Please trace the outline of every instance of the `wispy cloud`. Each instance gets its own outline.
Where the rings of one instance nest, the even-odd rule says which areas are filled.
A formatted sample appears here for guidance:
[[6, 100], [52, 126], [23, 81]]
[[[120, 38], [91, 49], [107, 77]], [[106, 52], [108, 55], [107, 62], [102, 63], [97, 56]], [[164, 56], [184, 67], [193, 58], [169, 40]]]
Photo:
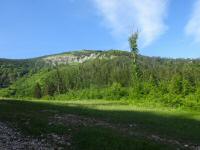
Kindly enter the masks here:
[[196, 42], [200, 42], [200, 0], [196, 0], [196, 1], [194, 5], [193, 11], [189, 21], [188, 22], [185, 28], [186, 34], [190, 36], [193, 36]]
[[158, 38], [166, 31], [167, 27], [164, 21], [166, 15], [168, 3], [168, 0], [93, 0], [98, 9], [101, 15], [103, 16], [105, 25], [109, 28], [114, 36], [127, 38], [131, 31], [139, 29], [138, 30], [140, 31], [140, 35], [143, 47], [144, 46], [146, 46], [150, 44], [155, 40]]

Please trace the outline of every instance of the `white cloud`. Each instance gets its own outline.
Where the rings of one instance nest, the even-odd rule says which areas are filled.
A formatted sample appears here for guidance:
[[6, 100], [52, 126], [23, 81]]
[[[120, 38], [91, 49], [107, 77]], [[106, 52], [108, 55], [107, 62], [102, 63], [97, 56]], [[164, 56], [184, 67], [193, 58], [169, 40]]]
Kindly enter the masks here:
[[196, 0], [195, 4], [194, 5], [193, 11], [189, 21], [188, 22], [185, 28], [186, 34], [194, 37], [194, 38], [196, 42], [200, 42], [200, 0]]
[[104, 22], [107, 27], [112, 30], [112, 34], [118, 37], [123, 37], [127, 39], [128, 35], [134, 30], [139, 30], [140, 32], [140, 36], [143, 44], [141, 45], [146, 46], [150, 44], [155, 40], [158, 38], [166, 31], [167, 27], [164, 21], [166, 14], [168, 4], [168, 0], [93, 0], [98, 9], [100, 13], [104, 18]]

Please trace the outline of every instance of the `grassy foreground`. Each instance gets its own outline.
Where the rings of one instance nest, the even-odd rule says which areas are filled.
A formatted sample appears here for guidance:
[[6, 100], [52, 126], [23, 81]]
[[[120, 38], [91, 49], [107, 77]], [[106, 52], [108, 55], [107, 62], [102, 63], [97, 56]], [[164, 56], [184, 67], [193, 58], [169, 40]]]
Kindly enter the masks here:
[[[194, 111], [165, 108], [159, 108], [137, 107], [122, 101], [107, 101], [99, 100], [77, 101], [46, 101], [40, 100], [36, 101], [8, 100], [0, 100], [0, 121], [9, 123], [9, 125], [18, 129], [25, 135], [39, 137], [54, 133], [60, 135], [70, 135], [71, 144], [66, 143], [60, 146], [64, 147], [68, 147], [68, 149], [97, 150], [113, 150], [152, 149], [152, 150], [159, 149], [174, 149], [178, 148], [183, 149], [194, 149], [198, 147], [200, 143], [200, 111]], [[57, 121], [55, 118], [57, 115]]]

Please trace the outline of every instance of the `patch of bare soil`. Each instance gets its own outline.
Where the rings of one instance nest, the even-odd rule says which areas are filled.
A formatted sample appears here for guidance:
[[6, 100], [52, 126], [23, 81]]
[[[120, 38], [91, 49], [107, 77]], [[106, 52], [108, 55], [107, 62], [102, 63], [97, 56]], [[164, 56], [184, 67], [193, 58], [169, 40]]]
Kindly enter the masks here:
[[70, 114], [64, 115], [60, 115], [56, 114], [53, 118], [50, 118], [50, 123], [48, 124], [62, 124], [68, 126], [72, 126], [76, 127], [87, 126], [87, 127], [92, 126], [99, 126], [112, 127], [111, 124], [105, 121], [96, 119], [94, 118], [84, 117], [76, 115]]
[[[50, 134], [45, 138], [34, 138], [26, 136], [23, 136], [21, 133], [10, 127], [6, 124], [2, 122], [0, 122], [0, 150], [60, 150], [64, 148], [57, 146], [60, 144], [66, 143], [65, 138], [63, 137], [61, 137], [55, 134]], [[52, 144], [49, 144], [50, 143]]]
[[131, 124], [127, 125], [117, 124], [110, 123], [103, 120], [92, 118], [86, 117], [70, 114], [60, 115], [56, 114], [54, 117], [50, 118], [50, 124], [62, 124], [68, 126], [79, 127], [83, 126], [87, 127], [98, 126], [108, 128], [110, 128], [118, 131], [125, 135], [130, 135], [132, 136], [145, 138], [153, 141], [161, 143], [166, 144], [174, 145], [183, 149], [200, 150], [200, 145], [195, 145], [191, 143], [177, 140], [175, 139], [170, 139], [159, 135], [142, 132], [137, 130], [138, 126], [137, 124]]

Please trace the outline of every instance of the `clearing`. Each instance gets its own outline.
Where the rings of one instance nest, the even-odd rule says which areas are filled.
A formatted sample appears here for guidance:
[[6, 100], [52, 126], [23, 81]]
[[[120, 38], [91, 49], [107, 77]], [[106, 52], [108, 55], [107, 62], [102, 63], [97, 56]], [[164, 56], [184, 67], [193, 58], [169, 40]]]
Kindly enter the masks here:
[[44, 150], [48, 149], [91, 150], [120, 150], [145, 149], [149, 150], [162, 149], [189, 149], [200, 150], [200, 111], [196, 111], [159, 107], [140, 107], [131, 105], [126, 102], [120, 101], [91, 100], [77, 101], [47, 101], [39, 100], [35, 101], [15, 100], [0, 100], [0, 149], [40, 149]]

